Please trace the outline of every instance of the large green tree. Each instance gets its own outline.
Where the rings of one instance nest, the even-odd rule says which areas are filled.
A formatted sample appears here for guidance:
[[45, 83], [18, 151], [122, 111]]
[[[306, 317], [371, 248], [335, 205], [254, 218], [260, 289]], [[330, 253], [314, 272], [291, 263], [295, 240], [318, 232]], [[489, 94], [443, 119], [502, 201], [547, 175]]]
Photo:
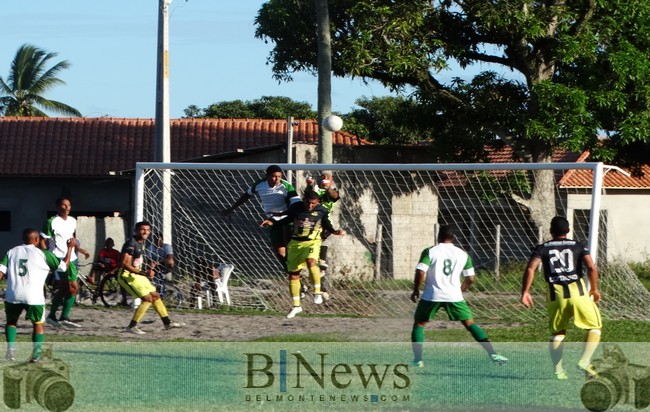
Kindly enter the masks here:
[[81, 117], [80, 111], [61, 102], [45, 98], [44, 94], [55, 86], [65, 84], [65, 82], [56, 76], [63, 70], [69, 68], [70, 64], [65, 60], [57, 63], [48, 68], [51, 59], [56, 57], [58, 53], [49, 53], [27, 43], [19, 48], [11, 64], [9, 75], [5, 79], [0, 76], [0, 114], [7, 116], [48, 116], [41, 109], [61, 114]]
[[[602, 160], [624, 159], [629, 147], [647, 145], [650, 120], [650, 3], [645, 0], [461, 0], [329, 0], [332, 31], [332, 70], [335, 75], [377, 79], [393, 90], [408, 90], [420, 105], [428, 108], [430, 115], [418, 120], [435, 132], [430, 135], [440, 147], [474, 147], [457, 153], [479, 153], [484, 144], [508, 144], [522, 160], [529, 162], [547, 162], [558, 147], [580, 150], [589, 149]], [[256, 18], [256, 36], [275, 44], [269, 58], [276, 78], [287, 81], [295, 71], [314, 71], [316, 64], [315, 16], [313, 2], [298, 0], [270, 0], [261, 7]], [[534, 177], [534, 188], [530, 199], [520, 199], [530, 209], [535, 221], [544, 227], [554, 212], [552, 193], [553, 177], [551, 173], [537, 172]], [[451, 67], [461, 67], [457, 72], [450, 76]], [[603, 142], [596, 137], [604, 134], [608, 139]]]
[[250, 101], [235, 100], [233, 101], [223, 101], [212, 104], [205, 108], [200, 108], [195, 105], [188, 106], [184, 111], [185, 117], [192, 118], [251, 118], [274, 119], [285, 119], [290, 116], [299, 119], [312, 119], [316, 118], [316, 112], [312, 110], [310, 104], [306, 102], [297, 102], [287, 97], [273, 96], [262, 96], [261, 98]]

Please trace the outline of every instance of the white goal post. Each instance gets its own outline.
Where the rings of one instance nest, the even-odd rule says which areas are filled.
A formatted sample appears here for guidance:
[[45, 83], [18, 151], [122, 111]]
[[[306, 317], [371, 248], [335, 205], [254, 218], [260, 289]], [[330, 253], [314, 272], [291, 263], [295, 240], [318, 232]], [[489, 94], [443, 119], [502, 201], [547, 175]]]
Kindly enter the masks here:
[[[333, 226], [345, 229], [347, 236], [331, 236], [325, 279], [332, 299], [323, 305], [313, 305], [309, 297], [303, 300], [306, 312], [382, 316], [404, 316], [413, 312], [414, 306], [409, 299], [415, 265], [423, 249], [435, 244], [438, 225], [453, 224], [459, 230], [458, 245], [469, 252], [477, 269], [477, 281], [466, 297], [477, 316], [524, 321], [543, 318], [543, 305], [527, 311], [519, 303], [521, 276], [532, 247], [548, 237], [548, 222], [556, 214], [566, 215], [572, 225], [572, 236], [587, 242], [595, 259], [607, 256], [602, 230], [607, 229], [601, 220], [603, 163], [482, 164], [279, 164], [301, 195], [308, 177], [330, 171], [341, 197], [332, 214]], [[226, 217], [220, 213], [235, 202], [252, 183], [263, 178], [268, 164], [138, 163], [136, 167], [135, 198], [135, 221], [147, 220], [173, 244], [177, 261], [176, 280], [190, 288], [195, 276], [207, 273], [210, 266], [226, 262], [236, 266], [229, 283], [232, 306], [284, 312], [291, 304], [287, 278], [271, 250], [267, 230], [258, 227], [264, 216], [258, 198], [254, 197]], [[633, 299], [618, 293], [621, 281], [633, 289], [640, 284], [631, 271], [619, 268], [611, 276], [604, 266], [614, 262], [603, 261], [602, 289], [605, 296], [613, 299], [605, 308], [608, 316], [616, 318], [638, 317], [650, 299], [643, 292]], [[576, 192], [562, 187], [560, 181], [568, 172], [587, 171], [593, 183], [591, 190]], [[544, 301], [545, 286], [540, 273], [534, 289], [539, 303]]]

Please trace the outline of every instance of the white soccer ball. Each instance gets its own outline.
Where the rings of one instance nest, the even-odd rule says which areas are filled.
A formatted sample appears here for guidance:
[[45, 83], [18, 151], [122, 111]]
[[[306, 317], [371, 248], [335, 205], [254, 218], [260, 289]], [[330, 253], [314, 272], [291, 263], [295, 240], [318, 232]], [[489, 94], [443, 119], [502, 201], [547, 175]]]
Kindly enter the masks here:
[[322, 120], [322, 124], [323, 128], [331, 132], [335, 132], [340, 131], [343, 125], [343, 121], [339, 116], [335, 115], [331, 115]]

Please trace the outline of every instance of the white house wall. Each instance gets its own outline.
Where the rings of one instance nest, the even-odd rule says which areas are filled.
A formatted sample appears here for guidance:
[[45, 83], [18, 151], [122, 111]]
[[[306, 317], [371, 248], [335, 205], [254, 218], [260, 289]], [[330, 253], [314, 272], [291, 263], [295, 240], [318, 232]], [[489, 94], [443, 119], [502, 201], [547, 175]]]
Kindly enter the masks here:
[[[650, 208], [650, 198], [647, 191], [629, 191], [622, 193], [611, 189], [602, 197], [601, 209], [607, 211], [607, 259], [622, 259], [629, 262], [643, 262], [650, 259], [650, 244], [648, 236], [650, 232], [650, 221], [648, 217]], [[583, 209], [588, 211], [591, 207], [591, 194], [570, 194], [568, 200], [568, 208], [574, 210]]]

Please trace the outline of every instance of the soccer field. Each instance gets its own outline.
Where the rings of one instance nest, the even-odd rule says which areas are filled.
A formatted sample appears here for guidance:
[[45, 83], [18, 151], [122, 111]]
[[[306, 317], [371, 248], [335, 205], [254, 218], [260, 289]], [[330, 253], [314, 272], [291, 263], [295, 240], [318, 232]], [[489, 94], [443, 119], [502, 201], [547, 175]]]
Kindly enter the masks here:
[[[567, 344], [564, 363], [571, 379], [557, 382], [550, 366], [546, 343], [495, 343], [498, 351], [510, 359], [506, 366], [494, 365], [476, 343], [432, 343], [425, 346], [425, 368], [412, 368], [409, 364], [411, 356], [410, 343], [302, 343], [214, 342], [172, 343], [157, 342], [53, 343], [53, 356], [70, 369], [69, 382], [74, 389], [74, 401], [69, 410], [118, 411], [129, 410], [188, 411], [241, 410], [420, 410], [584, 410], [580, 394], [585, 381], [574, 368], [581, 349], [581, 344]], [[642, 364], [650, 358], [647, 344], [618, 344], [631, 363]], [[39, 369], [24, 373], [25, 390], [34, 385], [34, 378], [50, 367], [46, 364]], [[31, 404], [22, 403], [21, 410], [44, 410], [33, 399]], [[29, 353], [29, 344], [25, 343], [18, 348], [21, 353]]]

